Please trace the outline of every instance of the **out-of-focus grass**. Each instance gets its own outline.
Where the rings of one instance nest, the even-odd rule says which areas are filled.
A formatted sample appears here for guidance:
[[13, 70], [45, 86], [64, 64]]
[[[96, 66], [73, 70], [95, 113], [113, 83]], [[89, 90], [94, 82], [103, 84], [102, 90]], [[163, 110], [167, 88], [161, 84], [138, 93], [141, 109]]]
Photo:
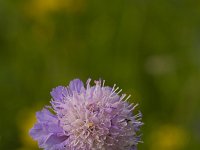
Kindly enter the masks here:
[[191, 0], [177, 1], [169, 1], [151, 0], [153, 1], [122, 0], [109, 1], [103, 0], [99, 1], [89, 0], [27, 0], [29, 1], [21, 0], [17, 1], [9, 0], [4, 1], [0, 1], [0, 90], [1, 104], [0, 115], [1, 119], [0, 126], [0, 149], [36, 149], [36, 146], [28, 135], [28, 129], [33, 125], [34, 111], [39, 110], [38, 105], [42, 106], [49, 103], [50, 97], [49, 93], [54, 86], [61, 85], [66, 85], [72, 79], [78, 77], [85, 81], [89, 77], [95, 79], [102, 78], [106, 80], [107, 84], [111, 86], [115, 83], [122, 88], [125, 92], [133, 95], [131, 101], [139, 102], [141, 110], [144, 116], [143, 120], [145, 124], [142, 129], [144, 144], [139, 144], [139, 150], [149, 150], [156, 149], [163, 150], [167, 149], [174, 150], [199, 150], [200, 136], [200, 112], [199, 108], [200, 102], [200, 95], [199, 91], [200, 87], [200, 53], [199, 49], [200, 1]]

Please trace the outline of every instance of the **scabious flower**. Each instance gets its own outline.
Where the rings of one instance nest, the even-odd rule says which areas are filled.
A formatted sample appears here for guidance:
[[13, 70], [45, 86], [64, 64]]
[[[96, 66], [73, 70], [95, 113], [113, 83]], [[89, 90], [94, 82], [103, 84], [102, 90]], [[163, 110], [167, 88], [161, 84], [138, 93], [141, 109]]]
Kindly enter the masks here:
[[140, 112], [134, 116], [133, 111], [137, 105], [130, 104], [126, 101], [131, 97], [124, 94], [120, 95], [121, 90], [114, 84], [113, 88], [104, 85], [105, 81], [102, 82], [101, 80], [95, 81], [95, 85], [91, 87], [90, 83], [91, 79], [88, 79], [85, 88], [82, 80], [76, 79], [69, 83], [69, 86], [59, 86], [53, 89], [51, 93], [52, 98], [51, 102], [51, 106], [47, 106], [41, 111], [36, 113], [37, 118], [37, 122], [30, 131], [30, 135], [39, 142], [39, 147], [48, 150], [137, 150], [137, 145], [141, 138], [137, 134], [142, 124], [141, 119], [142, 116]]

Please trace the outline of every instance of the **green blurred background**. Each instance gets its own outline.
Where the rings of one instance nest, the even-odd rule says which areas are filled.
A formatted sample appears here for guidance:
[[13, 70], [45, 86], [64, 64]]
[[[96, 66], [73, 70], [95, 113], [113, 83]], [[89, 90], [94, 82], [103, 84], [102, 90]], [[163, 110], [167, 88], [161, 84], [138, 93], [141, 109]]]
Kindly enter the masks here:
[[37, 150], [37, 145], [28, 135], [28, 130], [32, 127], [35, 120], [34, 113], [42, 108], [45, 104], [49, 104], [50, 97], [49, 93], [53, 87], [60, 85], [67, 85], [69, 81], [75, 78], [80, 78], [85, 82], [89, 76], [93, 79], [105, 78], [107, 85], [111, 86], [115, 83], [123, 89], [123, 91], [132, 95], [131, 101], [141, 104], [139, 107], [143, 114], [143, 120], [145, 124], [142, 129], [144, 144], [139, 144], [139, 150], [200, 150], [200, 144], [200, 25], [200, 0], [98, 0], [20, 0], [16, 1], [12, 0], [0, 0], [0, 105], [0, 150]]

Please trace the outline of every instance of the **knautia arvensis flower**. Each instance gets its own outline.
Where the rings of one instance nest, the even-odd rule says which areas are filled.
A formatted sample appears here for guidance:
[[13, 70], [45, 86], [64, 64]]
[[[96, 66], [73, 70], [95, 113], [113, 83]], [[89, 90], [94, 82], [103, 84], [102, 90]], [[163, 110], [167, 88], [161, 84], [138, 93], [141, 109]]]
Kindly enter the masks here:
[[51, 106], [47, 106], [41, 111], [37, 112], [37, 122], [30, 131], [30, 135], [39, 142], [39, 147], [48, 150], [137, 150], [137, 145], [141, 138], [137, 134], [142, 124], [141, 119], [142, 116], [140, 112], [134, 116], [133, 111], [137, 105], [127, 103], [130, 96], [126, 96], [126, 94], [120, 94], [121, 91], [115, 84], [112, 88], [104, 85], [105, 81], [98, 80], [93, 83], [95, 83], [92, 87], [90, 84], [91, 79], [88, 79], [85, 88], [82, 80], [76, 79], [69, 83], [69, 86], [59, 86], [53, 89], [51, 93], [52, 98], [51, 102]]

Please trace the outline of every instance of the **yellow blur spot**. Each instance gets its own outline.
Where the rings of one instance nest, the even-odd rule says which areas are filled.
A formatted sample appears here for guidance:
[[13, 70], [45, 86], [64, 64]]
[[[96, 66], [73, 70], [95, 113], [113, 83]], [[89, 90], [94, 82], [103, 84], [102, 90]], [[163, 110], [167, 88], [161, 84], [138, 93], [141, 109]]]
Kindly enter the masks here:
[[61, 11], [65, 12], [77, 12], [82, 11], [85, 7], [85, 0], [31, 0], [27, 2], [23, 5], [23, 9], [25, 10], [26, 15], [27, 15], [33, 18], [40, 19], [45, 19], [43, 18], [48, 16], [47, 15], [52, 13]]
[[19, 149], [36, 149], [34, 150], [38, 149], [38, 147], [37, 142], [32, 139], [29, 134], [29, 130], [33, 127], [36, 122], [35, 111], [29, 111], [25, 110], [21, 112], [20, 113], [18, 119], [18, 125], [20, 133], [20, 137], [19, 137], [23, 146], [23, 147]]
[[187, 134], [185, 130], [180, 127], [173, 125], [165, 125], [155, 130], [152, 134], [150, 140], [151, 138], [151, 150], [179, 150], [186, 146], [187, 142]]

